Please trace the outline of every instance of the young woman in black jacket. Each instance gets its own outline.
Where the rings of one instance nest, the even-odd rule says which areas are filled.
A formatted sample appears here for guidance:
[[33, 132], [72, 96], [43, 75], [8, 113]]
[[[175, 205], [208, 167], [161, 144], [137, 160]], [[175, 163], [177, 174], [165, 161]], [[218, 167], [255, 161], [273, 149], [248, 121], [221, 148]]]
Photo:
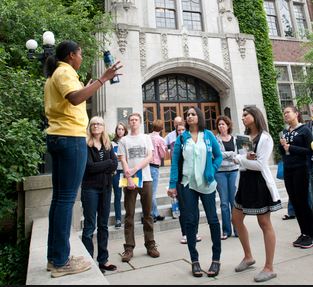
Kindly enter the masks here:
[[105, 130], [105, 126], [103, 118], [99, 117], [93, 117], [90, 121], [87, 132], [88, 157], [85, 172], [82, 183], [81, 197], [84, 217], [84, 224], [82, 238], [83, 243], [90, 254], [93, 258], [94, 248], [92, 239], [93, 233], [96, 227], [96, 216], [97, 218], [97, 230], [98, 252], [97, 260], [99, 263], [99, 267], [102, 272], [106, 270], [113, 271], [117, 269], [116, 265], [109, 264], [108, 259], [109, 256], [107, 248], [109, 235], [108, 228], [108, 222], [110, 211], [112, 184], [112, 176], [117, 167], [117, 159], [108, 136]]
[[301, 233], [297, 240], [292, 243], [294, 247], [308, 248], [313, 247], [313, 215], [308, 203], [309, 172], [308, 165], [312, 153], [311, 148], [311, 143], [313, 139], [311, 130], [307, 126], [300, 123], [298, 118], [300, 114], [294, 106], [289, 106], [284, 109], [284, 118], [289, 127], [283, 131], [283, 136], [280, 140], [280, 149], [284, 164], [284, 178], [285, 184], [289, 198], [294, 208], [296, 217], [300, 228]]

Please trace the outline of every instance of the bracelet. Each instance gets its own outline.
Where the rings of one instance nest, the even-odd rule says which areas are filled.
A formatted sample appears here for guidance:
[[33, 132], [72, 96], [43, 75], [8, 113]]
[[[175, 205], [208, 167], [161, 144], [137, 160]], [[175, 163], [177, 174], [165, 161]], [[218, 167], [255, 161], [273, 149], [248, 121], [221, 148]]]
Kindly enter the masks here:
[[102, 85], [105, 83], [103, 82], [99, 79], [96, 80], [99, 81], [101, 84]]

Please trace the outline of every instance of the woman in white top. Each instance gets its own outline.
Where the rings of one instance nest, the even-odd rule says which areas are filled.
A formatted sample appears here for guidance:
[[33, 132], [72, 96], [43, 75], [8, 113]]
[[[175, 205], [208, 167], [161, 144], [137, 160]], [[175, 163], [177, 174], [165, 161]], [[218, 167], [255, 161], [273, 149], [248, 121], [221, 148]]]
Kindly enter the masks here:
[[276, 241], [275, 234], [270, 218], [271, 212], [282, 208], [278, 192], [268, 164], [273, 148], [273, 141], [267, 130], [266, 122], [261, 112], [258, 108], [249, 106], [243, 109], [242, 121], [246, 128], [246, 132], [250, 137], [253, 143], [254, 151], [250, 151], [246, 154], [237, 155], [235, 161], [240, 164], [241, 168], [239, 178], [239, 186], [235, 197], [234, 208], [232, 214], [232, 219], [244, 251], [244, 257], [240, 264], [234, 269], [237, 273], [245, 270], [255, 263], [250, 247], [248, 231], [244, 223], [244, 219], [246, 215], [257, 215], [258, 223], [262, 230], [265, 244], [266, 260], [262, 271], [253, 278], [257, 282], [263, 282], [271, 279], [277, 276], [273, 271], [273, 261]]

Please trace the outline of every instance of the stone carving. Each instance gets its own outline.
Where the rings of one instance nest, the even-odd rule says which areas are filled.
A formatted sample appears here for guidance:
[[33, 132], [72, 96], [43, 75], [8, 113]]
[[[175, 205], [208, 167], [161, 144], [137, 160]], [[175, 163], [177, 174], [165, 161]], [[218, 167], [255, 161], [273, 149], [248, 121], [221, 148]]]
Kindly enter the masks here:
[[227, 41], [226, 39], [222, 39], [221, 42], [222, 46], [222, 50], [224, 63], [224, 67], [227, 72], [230, 73], [230, 59], [229, 54]]
[[189, 57], [189, 50], [188, 41], [188, 37], [187, 33], [183, 33], [182, 36], [183, 53], [184, 57], [187, 57], [185, 58]]
[[246, 54], [246, 49], [245, 45], [246, 43], [246, 39], [239, 34], [237, 34], [235, 40], [236, 38], [236, 41], [238, 45], [240, 54], [243, 59], [245, 58]]
[[144, 32], [140, 32], [139, 35], [139, 40], [140, 58], [140, 62], [141, 70], [143, 70], [145, 69], [147, 64], [146, 63], [146, 34]]
[[127, 44], [127, 40], [128, 32], [127, 25], [123, 24], [118, 24], [116, 28], [117, 44], [118, 42], [119, 50], [123, 55], [126, 50]]
[[166, 60], [169, 58], [168, 55], [168, 48], [167, 35], [166, 33], [162, 33], [161, 36], [161, 50], [163, 59]]
[[204, 55], [204, 59], [207, 61], [211, 60], [210, 59], [209, 49], [208, 42], [208, 35], [203, 33], [202, 36], [202, 46]]
[[232, 4], [230, 0], [218, 0], [219, 6], [219, 14], [222, 16], [226, 15], [227, 20], [230, 22], [235, 18], [232, 8]]

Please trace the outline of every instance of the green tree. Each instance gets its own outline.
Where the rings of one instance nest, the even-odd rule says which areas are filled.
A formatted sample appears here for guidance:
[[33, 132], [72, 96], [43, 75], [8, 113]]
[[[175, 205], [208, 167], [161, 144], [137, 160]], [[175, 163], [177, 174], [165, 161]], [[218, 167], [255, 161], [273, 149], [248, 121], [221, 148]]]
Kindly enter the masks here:
[[283, 119], [277, 93], [276, 82], [276, 73], [273, 64], [273, 58], [271, 42], [270, 42], [267, 22], [265, 12], [263, 6], [263, 0], [237, 0], [233, 2], [234, 12], [239, 22], [240, 30], [243, 33], [254, 35], [257, 56], [258, 66], [259, 69], [264, 103], [267, 114], [268, 123], [270, 132], [276, 145], [276, 156], [278, 156], [277, 148], [279, 141], [279, 133], [283, 128]]
[[[43, 94], [43, 87], [45, 80], [42, 74], [42, 67], [40, 61], [30, 61], [27, 57], [27, 51], [24, 43], [31, 38], [38, 40], [40, 48], [42, 43], [40, 42], [43, 32], [49, 30], [54, 32], [57, 44], [66, 39], [71, 39], [79, 43], [83, 50], [84, 61], [80, 71], [80, 75], [83, 81], [87, 81], [92, 69], [92, 65], [97, 58], [102, 47], [105, 43], [96, 40], [96, 33], [101, 32], [107, 35], [112, 29], [111, 16], [103, 12], [99, 0], [74, 0], [70, 1], [60, 0], [0, 0], [0, 155], [0, 254], [4, 256], [0, 263], [0, 276], [5, 282], [0, 280], [0, 284], [22, 284], [19, 275], [26, 272], [17, 272], [16, 266], [21, 264], [25, 267], [25, 262], [12, 260], [13, 253], [12, 249], [16, 250], [17, 260], [23, 246], [3, 247], [4, 240], [13, 244], [14, 237], [4, 234], [2, 220], [8, 216], [15, 215], [17, 198], [16, 184], [22, 182], [25, 177], [38, 174], [38, 168], [45, 150]], [[37, 52], [43, 52], [39, 48]], [[5, 267], [3, 262], [8, 263]]]

